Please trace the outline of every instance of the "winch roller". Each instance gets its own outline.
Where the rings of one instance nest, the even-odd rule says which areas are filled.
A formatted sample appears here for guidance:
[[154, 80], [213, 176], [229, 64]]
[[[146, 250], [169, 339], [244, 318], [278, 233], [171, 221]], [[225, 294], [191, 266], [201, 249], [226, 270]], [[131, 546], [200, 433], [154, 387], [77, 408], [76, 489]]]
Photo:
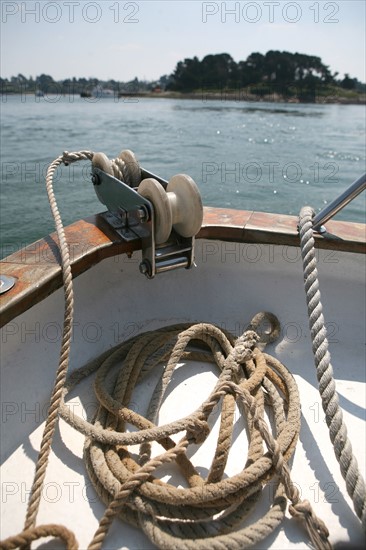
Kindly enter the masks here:
[[115, 159], [111, 160], [103, 153], [95, 153], [92, 162], [93, 166], [102, 170], [106, 173], [119, 179], [133, 188], [137, 188], [137, 192], [152, 203], [155, 215], [154, 234], [156, 244], [163, 244], [168, 240], [173, 228], [182, 237], [194, 237], [198, 232], [202, 224], [203, 216], [203, 208], [200, 194], [197, 185], [190, 176], [183, 174], [174, 175], [169, 181], [166, 188], [156, 179], [151, 177], [142, 179], [141, 169], [135, 156], [130, 150], [125, 150]]
[[141, 180], [141, 170], [138, 162], [133, 152], [129, 150], [123, 150], [118, 157], [112, 160], [107, 157], [104, 153], [99, 152], [94, 154], [92, 161], [92, 165], [102, 170], [106, 173], [119, 179], [132, 187], [137, 187]]
[[161, 244], [167, 241], [173, 228], [177, 233], [183, 237], [192, 237], [197, 234], [202, 224], [203, 214], [203, 208], [200, 194], [196, 185], [192, 178], [184, 174], [179, 174], [172, 177], [169, 181], [166, 191], [158, 181], [152, 178], [147, 178], [142, 181], [138, 188], [138, 192], [152, 202], [155, 212], [156, 219], [155, 226], [155, 239], [157, 244]]

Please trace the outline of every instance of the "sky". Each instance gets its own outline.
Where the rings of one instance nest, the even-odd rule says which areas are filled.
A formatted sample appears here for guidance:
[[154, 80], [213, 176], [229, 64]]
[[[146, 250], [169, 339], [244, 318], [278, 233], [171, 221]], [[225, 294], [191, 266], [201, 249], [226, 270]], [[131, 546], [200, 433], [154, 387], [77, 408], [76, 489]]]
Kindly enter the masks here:
[[265, 53], [269, 50], [283, 50], [319, 56], [324, 64], [341, 77], [346, 73], [362, 82], [366, 82], [365, 0], [296, 0], [263, 0], [235, 2], [184, 0], [108, 1], [71, 0], [13, 1], [1, 0], [1, 54], [0, 76], [6, 78], [22, 74], [28, 78], [45, 73], [58, 80], [74, 77], [96, 78], [103, 80], [129, 81], [136, 77], [140, 80], [156, 80], [164, 74], [171, 74], [179, 61], [196, 56], [200, 59], [209, 54], [229, 53], [236, 62], [246, 59], [252, 52]]

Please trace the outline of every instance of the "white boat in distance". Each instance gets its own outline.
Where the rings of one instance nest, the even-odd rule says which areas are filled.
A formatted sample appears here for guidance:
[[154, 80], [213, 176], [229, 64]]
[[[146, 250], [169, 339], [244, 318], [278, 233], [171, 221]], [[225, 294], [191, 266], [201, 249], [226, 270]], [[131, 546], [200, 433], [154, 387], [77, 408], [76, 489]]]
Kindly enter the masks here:
[[112, 98], [116, 97], [114, 90], [106, 88], [104, 88], [101, 86], [96, 86], [92, 91], [92, 97], [100, 99], [101, 98]]
[[[77, 158], [93, 158], [93, 181], [97, 194], [110, 210], [76, 222], [63, 231], [56, 221], [58, 232], [18, 251], [1, 261], [2, 285], [10, 288], [1, 295], [2, 347], [1, 382], [2, 417], [1, 438], [2, 507], [0, 548], [5, 550], [33, 542], [31, 547], [63, 548], [62, 538], [68, 548], [148, 549], [159, 548], [298, 548], [363, 547], [364, 536], [357, 508], [348, 493], [331, 443], [319, 393], [304, 288], [303, 265], [297, 218], [293, 216], [205, 207], [197, 232], [198, 203], [181, 190], [182, 176], [167, 182], [142, 169], [137, 171], [129, 152], [124, 152], [117, 163], [86, 153]], [[313, 235], [329, 344], [339, 400], [359, 472], [365, 472], [365, 225], [358, 223], [327, 221], [325, 233]], [[39, 449], [51, 445], [44, 465], [37, 465], [38, 485], [32, 485]], [[362, 495], [362, 475], [347, 481], [348, 491]], [[66, 153], [59, 161], [60, 165], [77, 159]], [[66, 267], [68, 249], [74, 287]], [[187, 195], [196, 206], [186, 207]]]

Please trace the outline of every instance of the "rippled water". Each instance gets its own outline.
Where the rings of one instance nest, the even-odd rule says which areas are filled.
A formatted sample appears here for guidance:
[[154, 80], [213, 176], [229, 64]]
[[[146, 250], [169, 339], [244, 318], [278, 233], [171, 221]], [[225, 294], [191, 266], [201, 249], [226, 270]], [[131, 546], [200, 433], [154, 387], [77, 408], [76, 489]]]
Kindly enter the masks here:
[[[319, 211], [365, 171], [365, 106], [347, 105], [310, 105], [216, 101], [129, 98], [125, 100], [101, 99], [95, 102], [75, 97], [33, 98], [35, 97], [5, 97], [1, 103], [2, 122], [1, 157], [1, 232], [2, 236], [1, 255], [5, 256], [20, 246], [40, 238], [54, 230], [44, 186], [44, 176], [48, 163], [65, 150], [74, 151], [85, 149], [104, 152], [114, 158], [124, 147], [133, 150], [144, 167], [167, 179], [179, 172], [189, 173], [199, 186], [205, 205], [291, 214], [297, 214], [302, 205], [309, 204]], [[63, 168], [57, 176], [55, 187], [63, 220], [67, 223], [104, 209], [96, 197], [90, 179], [90, 168], [87, 162]], [[365, 193], [337, 215], [337, 219], [365, 222]]]

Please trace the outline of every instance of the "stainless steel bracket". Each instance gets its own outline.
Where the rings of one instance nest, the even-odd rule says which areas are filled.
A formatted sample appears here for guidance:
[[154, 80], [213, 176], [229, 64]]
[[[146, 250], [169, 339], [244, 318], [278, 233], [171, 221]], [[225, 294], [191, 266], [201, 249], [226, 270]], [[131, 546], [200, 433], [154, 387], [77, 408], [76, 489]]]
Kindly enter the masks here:
[[[92, 181], [99, 200], [107, 207], [108, 211], [100, 214], [113, 229], [120, 239], [127, 241], [141, 240], [142, 248], [142, 260], [139, 267], [141, 273], [151, 279], [157, 274], [183, 267], [189, 270], [194, 264], [194, 237], [186, 238], [181, 236], [173, 229], [166, 243], [156, 245], [154, 237], [155, 217], [153, 204], [138, 193], [136, 189], [131, 187], [122, 181], [96, 167], [92, 167]], [[154, 178], [166, 189], [168, 182], [141, 167], [142, 180], [148, 178]]]

